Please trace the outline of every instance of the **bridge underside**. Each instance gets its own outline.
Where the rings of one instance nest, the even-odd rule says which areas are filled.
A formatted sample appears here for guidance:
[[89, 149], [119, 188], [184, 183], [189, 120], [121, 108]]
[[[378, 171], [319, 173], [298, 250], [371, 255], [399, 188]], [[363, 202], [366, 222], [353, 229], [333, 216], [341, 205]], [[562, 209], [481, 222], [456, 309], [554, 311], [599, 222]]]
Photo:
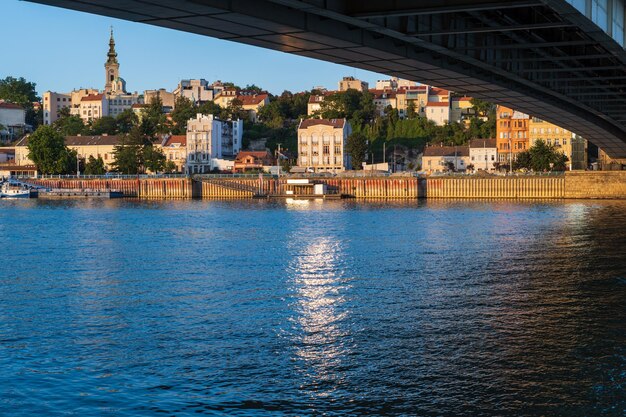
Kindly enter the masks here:
[[564, 0], [312, 0], [28, 0], [36, 2], [180, 30], [272, 49], [386, 74], [433, 85], [504, 105], [554, 123], [581, 135], [602, 148], [612, 157], [626, 157], [626, 51]]

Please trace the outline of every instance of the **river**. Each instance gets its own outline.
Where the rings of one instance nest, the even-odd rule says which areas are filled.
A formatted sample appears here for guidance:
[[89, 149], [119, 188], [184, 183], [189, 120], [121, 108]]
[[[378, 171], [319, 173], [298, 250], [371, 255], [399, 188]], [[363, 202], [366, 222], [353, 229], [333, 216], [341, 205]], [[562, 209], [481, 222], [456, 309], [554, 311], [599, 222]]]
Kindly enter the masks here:
[[27, 201], [0, 201], [0, 370], [0, 415], [74, 415], [87, 416], [198, 415], [260, 416], [419, 415], [626, 416], [626, 202], [571, 201], [561, 202], [464, 201], [395, 202], [141, 201]]

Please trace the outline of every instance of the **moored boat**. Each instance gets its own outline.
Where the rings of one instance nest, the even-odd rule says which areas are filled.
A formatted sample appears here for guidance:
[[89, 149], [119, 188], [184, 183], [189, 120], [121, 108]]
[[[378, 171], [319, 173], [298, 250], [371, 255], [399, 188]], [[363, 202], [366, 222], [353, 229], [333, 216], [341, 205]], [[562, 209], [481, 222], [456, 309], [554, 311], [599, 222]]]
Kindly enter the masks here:
[[32, 189], [29, 185], [16, 181], [12, 180], [8, 180], [1, 183], [0, 190], [0, 198], [29, 198], [36, 195], [36, 191]]

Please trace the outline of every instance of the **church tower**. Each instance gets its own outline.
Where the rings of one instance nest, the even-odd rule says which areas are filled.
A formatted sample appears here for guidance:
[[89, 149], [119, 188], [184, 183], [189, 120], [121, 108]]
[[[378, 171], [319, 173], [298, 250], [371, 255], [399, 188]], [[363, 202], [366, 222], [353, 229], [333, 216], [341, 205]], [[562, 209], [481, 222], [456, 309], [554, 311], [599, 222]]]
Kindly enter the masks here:
[[109, 94], [117, 91], [117, 82], [119, 78], [119, 64], [117, 60], [117, 54], [115, 50], [115, 42], [113, 36], [113, 30], [111, 27], [111, 32], [109, 44], [108, 58], [105, 64], [105, 72], [106, 76], [105, 89], [105, 93]]

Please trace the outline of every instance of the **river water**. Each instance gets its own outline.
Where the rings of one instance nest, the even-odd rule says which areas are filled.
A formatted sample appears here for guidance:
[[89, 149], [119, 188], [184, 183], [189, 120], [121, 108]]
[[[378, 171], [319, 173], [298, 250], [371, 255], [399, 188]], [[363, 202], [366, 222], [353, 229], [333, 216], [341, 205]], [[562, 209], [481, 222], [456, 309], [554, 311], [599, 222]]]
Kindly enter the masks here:
[[0, 201], [0, 372], [0, 415], [233, 415], [311, 416], [326, 415], [437, 415], [626, 416], [626, 202], [520, 202], [442, 201], [385, 203], [344, 201], [329, 202], [205, 201], [65, 201]]

